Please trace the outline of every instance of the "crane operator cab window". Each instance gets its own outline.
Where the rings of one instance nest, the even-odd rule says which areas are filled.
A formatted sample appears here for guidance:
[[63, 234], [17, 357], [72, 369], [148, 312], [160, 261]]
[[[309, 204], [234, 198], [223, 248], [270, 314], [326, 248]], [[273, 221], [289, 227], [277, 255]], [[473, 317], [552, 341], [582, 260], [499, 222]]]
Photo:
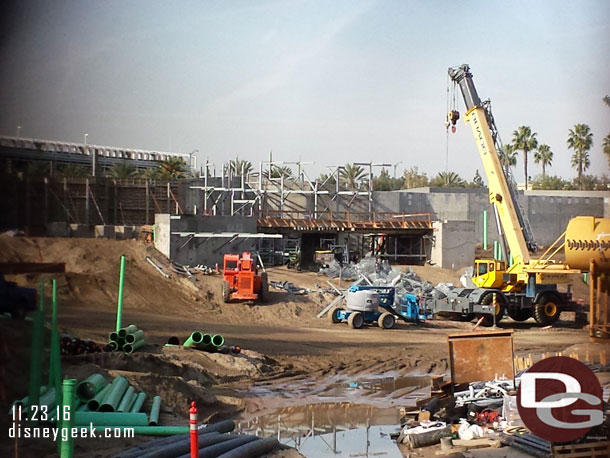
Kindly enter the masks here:
[[476, 275], [481, 276], [494, 271], [494, 263], [493, 261], [491, 262], [481, 262], [476, 265], [477, 269], [475, 269]]

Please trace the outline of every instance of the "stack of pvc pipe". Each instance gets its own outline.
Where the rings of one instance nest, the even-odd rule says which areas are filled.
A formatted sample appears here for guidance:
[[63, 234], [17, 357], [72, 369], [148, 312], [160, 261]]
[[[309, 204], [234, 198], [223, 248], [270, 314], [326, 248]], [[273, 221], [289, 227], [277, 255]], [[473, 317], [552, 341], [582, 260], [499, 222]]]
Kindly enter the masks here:
[[133, 324], [115, 331], [109, 332], [109, 341], [108, 346], [112, 348], [113, 351], [122, 351], [127, 354], [129, 354], [145, 345], [144, 335], [143, 331], [139, 329]]
[[137, 393], [134, 387], [129, 385], [126, 378], [121, 376], [114, 378], [110, 383], [106, 383], [104, 376], [100, 374], [93, 374], [85, 380], [79, 383], [76, 388], [77, 399], [84, 404], [76, 410], [75, 420], [76, 426], [92, 424], [96, 426], [158, 426], [161, 399], [158, 395], [153, 398], [149, 416], [141, 411], [147, 396], [145, 392]]
[[184, 343], [183, 346], [188, 347], [193, 347], [202, 350], [210, 352], [214, 352], [219, 351], [224, 348], [224, 337], [219, 334], [212, 334], [206, 333], [199, 331], [194, 331]]

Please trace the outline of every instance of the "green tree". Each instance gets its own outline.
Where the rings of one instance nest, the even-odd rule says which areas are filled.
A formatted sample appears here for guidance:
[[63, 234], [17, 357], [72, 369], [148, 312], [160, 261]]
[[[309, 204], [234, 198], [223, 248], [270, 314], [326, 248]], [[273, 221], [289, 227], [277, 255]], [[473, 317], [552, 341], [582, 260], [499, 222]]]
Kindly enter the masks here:
[[89, 172], [88, 168], [80, 165], [72, 164], [66, 164], [61, 168], [61, 172], [65, 178], [83, 178], [88, 176]]
[[393, 183], [389, 173], [384, 167], [378, 176], [373, 178], [373, 189], [377, 191], [389, 191], [393, 189]]
[[181, 178], [185, 177], [186, 173], [186, 165], [183, 160], [177, 157], [170, 157], [161, 163], [159, 173], [159, 178], [166, 180], [172, 180]]
[[418, 167], [412, 167], [408, 170], [405, 170], [403, 174], [404, 188], [409, 189], [428, 186], [429, 180], [426, 173], [419, 173]]
[[602, 177], [599, 177], [592, 175], [583, 174], [579, 180], [578, 178], [574, 179], [574, 184], [583, 190], [602, 191], [607, 191], [609, 188], [609, 183], [607, 175], [602, 175]]
[[359, 187], [361, 180], [365, 177], [366, 173], [361, 166], [348, 163], [345, 167], [341, 169], [340, 174], [340, 183], [349, 188], [356, 189]]
[[606, 105], [610, 106], [610, 96], [607, 95], [603, 97], [604, 104], [605, 102], [606, 104]]
[[532, 133], [530, 126], [521, 126], [513, 132], [513, 140], [512, 142], [516, 151], [522, 150], [523, 154], [524, 165], [525, 185], [525, 189], [528, 190], [528, 153], [536, 149], [538, 145], [538, 142], [536, 138], [537, 133]]
[[136, 167], [131, 163], [127, 161], [123, 161], [118, 163], [114, 164], [107, 170], [106, 175], [108, 178], [123, 179], [133, 177], [138, 174]]
[[508, 144], [504, 145], [504, 150], [500, 150], [498, 154], [499, 156], [500, 162], [503, 168], [506, 170], [517, 165], [517, 152], [513, 144]]
[[292, 175], [292, 169], [287, 166], [273, 166], [271, 172], [271, 178], [280, 178], [283, 176], [284, 178], [291, 177]]
[[543, 176], [547, 175], [545, 174], [546, 166], [551, 166], [553, 158], [553, 153], [548, 145], [544, 144], [539, 145], [537, 150], [534, 154], [534, 162], [537, 164], [541, 164], [542, 170], [542, 174]]
[[587, 170], [590, 166], [589, 151], [593, 144], [593, 135], [588, 124], [575, 124], [574, 129], [570, 129], [567, 144], [569, 148], [574, 150], [571, 160], [571, 166], [578, 171], [578, 175], [579, 189], [582, 189], [582, 178], [583, 172]]
[[470, 187], [477, 188], [485, 187], [484, 186], [484, 182], [480, 174], [478, 169], [476, 169], [475, 174], [471, 183], [470, 182]]
[[149, 179], [158, 179], [160, 176], [160, 168], [158, 167], [150, 167], [143, 169], [139, 170], [138, 175], [140, 178]]
[[558, 176], [546, 175], [537, 175], [531, 183], [534, 190], [569, 190], [574, 189], [573, 185], [568, 181], [565, 180]]
[[316, 180], [319, 184], [325, 183], [325, 186], [329, 186], [329, 185], [334, 187], [336, 182], [335, 175], [321, 174], [320, 175]]
[[610, 168], [610, 134], [608, 134], [604, 139], [602, 145], [603, 150], [602, 148], [603, 153], [607, 156], [608, 163]]
[[229, 162], [229, 166], [235, 176], [241, 176], [242, 174], [247, 175], [252, 172], [253, 167], [250, 161], [243, 160], [239, 160], [239, 158], [234, 159]]
[[439, 187], [465, 187], [466, 183], [457, 173], [453, 172], [440, 172], [437, 176], [430, 181], [430, 186]]

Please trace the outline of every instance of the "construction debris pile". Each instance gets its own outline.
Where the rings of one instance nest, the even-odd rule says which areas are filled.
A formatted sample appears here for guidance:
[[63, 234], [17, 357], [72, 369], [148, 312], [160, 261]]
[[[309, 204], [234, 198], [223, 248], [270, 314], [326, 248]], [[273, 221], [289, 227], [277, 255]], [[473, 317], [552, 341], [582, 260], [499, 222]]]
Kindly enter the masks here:
[[98, 344], [90, 340], [83, 340], [70, 336], [62, 336], [59, 342], [61, 355], [76, 355], [100, 352], [107, 350], [107, 349], [104, 345]]
[[395, 303], [398, 303], [405, 293], [428, 295], [438, 298], [443, 298], [454, 285], [450, 283], [440, 283], [435, 286], [431, 283], [422, 279], [408, 267], [404, 273], [398, 266], [391, 266], [387, 260], [379, 260], [372, 256], [366, 256], [356, 264], [352, 263], [341, 265], [337, 260], [332, 260], [327, 266], [320, 269], [319, 274], [326, 275], [331, 278], [337, 278], [354, 282], [353, 284], [366, 284], [376, 286], [395, 286]]

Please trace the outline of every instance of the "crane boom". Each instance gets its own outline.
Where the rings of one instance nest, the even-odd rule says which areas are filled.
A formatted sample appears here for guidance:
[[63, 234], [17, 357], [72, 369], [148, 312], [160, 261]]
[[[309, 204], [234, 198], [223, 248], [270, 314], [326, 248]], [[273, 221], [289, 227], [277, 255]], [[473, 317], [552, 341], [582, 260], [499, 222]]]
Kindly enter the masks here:
[[494, 206], [501, 223], [508, 246], [513, 259], [513, 265], [526, 265], [530, 263], [530, 256], [529, 251], [535, 249], [535, 243], [524, 217], [517, 206], [516, 198], [510, 186], [500, 161], [499, 152], [501, 145], [489, 104], [481, 101], [476, 90], [468, 64], [457, 67], [449, 68], [449, 75], [452, 81], [459, 85], [466, 107], [465, 122], [470, 124], [474, 135], [488, 181], [490, 203]]

